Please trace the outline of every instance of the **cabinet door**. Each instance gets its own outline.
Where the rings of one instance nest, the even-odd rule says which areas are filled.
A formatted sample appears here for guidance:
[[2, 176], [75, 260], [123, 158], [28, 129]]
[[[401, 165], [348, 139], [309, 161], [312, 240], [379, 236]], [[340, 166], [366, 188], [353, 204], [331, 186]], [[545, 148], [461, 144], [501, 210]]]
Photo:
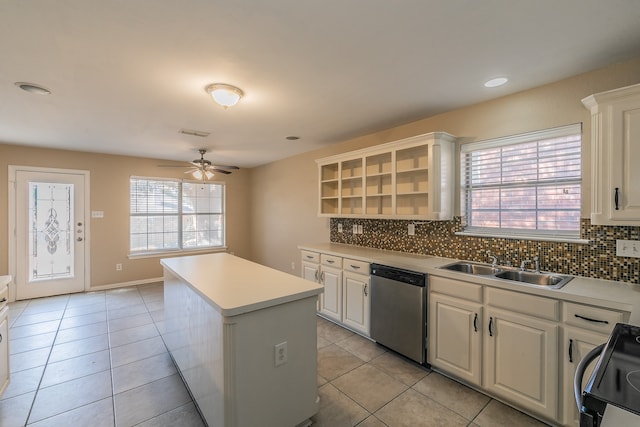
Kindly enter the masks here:
[[556, 323], [530, 317], [513, 312], [499, 310], [488, 306], [485, 316], [484, 349], [483, 360], [485, 377], [483, 381], [486, 389], [505, 399], [550, 419], [556, 419], [558, 408], [558, 327]]
[[463, 380], [473, 384], [480, 385], [481, 379], [482, 307], [480, 304], [436, 294], [431, 294], [429, 304], [429, 336], [428, 359], [431, 364]]
[[[609, 190], [609, 199], [612, 203], [610, 218], [614, 220], [631, 220], [640, 221], [640, 187], [638, 183], [640, 179], [640, 169], [638, 165], [640, 158], [640, 144], [636, 143], [640, 140], [640, 98], [633, 100], [612, 105], [611, 124], [611, 167], [609, 171], [611, 179], [611, 188], [605, 189], [604, 197]], [[616, 189], [618, 188], [617, 207], [615, 197]]]
[[301, 277], [316, 283], [319, 281], [319, 264], [307, 262], [303, 260], [301, 263], [302, 267], [302, 272]]
[[369, 276], [347, 272], [344, 272], [343, 281], [343, 323], [347, 326], [368, 336], [370, 333], [369, 327], [370, 311], [370, 305], [369, 290], [370, 280]]
[[8, 331], [8, 310], [6, 307], [4, 310], [0, 310], [0, 397], [8, 385], [9, 377], [9, 351], [8, 344], [9, 340]]
[[342, 270], [340, 269], [324, 266], [321, 267], [321, 277], [324, 288], [324, 292], [320, 301], [320, 312], [324, 315], [339, 322], [342, 322]]
[[[565, 426], [579, 426], [579, 418], [573, 390], [573, 384], [575, 372], [578, 364], [587, 353], [597, 346], [606, 342], [608, 338], [607, 335], [595, 333], [578, 328], [568, 327], [564, 327], [564, 338], [562, 346], [563, 371], [564, 371], [562, 388], [563, 404], [563, 416], [562, 421]], [[589, 379], [597, 362], [597, 358], [588, 367], [583, 378], [583, 389]]]

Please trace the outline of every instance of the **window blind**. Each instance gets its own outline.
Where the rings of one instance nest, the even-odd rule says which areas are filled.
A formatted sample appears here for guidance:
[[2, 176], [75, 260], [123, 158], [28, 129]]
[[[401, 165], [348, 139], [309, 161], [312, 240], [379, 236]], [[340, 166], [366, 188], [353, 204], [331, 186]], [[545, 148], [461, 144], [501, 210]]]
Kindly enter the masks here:
[[581, 125], [577, 124], [554, 129], [463, 145], [461, 149], [461, 162], [462, 170], [461, 185], [462, 209], [465, 231], [490, 234], [494, 233], [538, 235], [548, 234], [579, 237], [581, 197]]

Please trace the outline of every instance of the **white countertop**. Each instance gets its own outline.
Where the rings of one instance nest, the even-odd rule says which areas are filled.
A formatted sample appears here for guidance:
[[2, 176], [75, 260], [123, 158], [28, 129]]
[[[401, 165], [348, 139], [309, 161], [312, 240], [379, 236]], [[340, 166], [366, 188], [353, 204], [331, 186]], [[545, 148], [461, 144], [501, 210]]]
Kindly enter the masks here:
[[3, 275], [5, 276], [0, 276], [0, 287], [7, 286], [11, 281], [11, 276], [9, 275]]
[[622, 282], [595, 279], [576, 276], [562, 288], [557, 290], [492, 278], [451, 271], [437, 268], [459, 260], [425, 255], [420, 255], [333, 243], [299, 244], [298, 249], [320, 252], [365, 261], [372, 262], [455, 279], [469, 281], [485, 285], [526, 293], [624, 311], [631, 312], [630, 324], [640, 325], [640, 285]]
[[323, 291], [322, 285], [225, 253], [217, 253], [200, 255], [162, 259], [160, 264], [187, 283], [206, 300], [210, 302], [224, 316], [233, 316], [317, 295]]

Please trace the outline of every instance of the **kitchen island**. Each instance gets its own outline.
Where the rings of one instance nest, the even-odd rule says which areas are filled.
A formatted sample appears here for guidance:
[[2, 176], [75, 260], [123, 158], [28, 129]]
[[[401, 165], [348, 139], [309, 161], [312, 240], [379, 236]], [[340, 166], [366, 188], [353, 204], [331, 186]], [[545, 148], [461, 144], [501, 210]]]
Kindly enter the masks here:
[[309, 425], [308, 420], [318, 410], [317, 371], [316, 301], [323, 286], [225, 253], [211, 254], [164, 259], [165, 327], [162, 336], [205, 421], [212, 427], [286, 426]]

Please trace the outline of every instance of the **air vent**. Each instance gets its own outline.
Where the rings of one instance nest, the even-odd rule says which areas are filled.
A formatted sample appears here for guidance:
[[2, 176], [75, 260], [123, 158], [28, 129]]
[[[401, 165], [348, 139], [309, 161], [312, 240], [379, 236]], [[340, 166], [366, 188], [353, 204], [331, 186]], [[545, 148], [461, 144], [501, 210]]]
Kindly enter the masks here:
[[210, 132], [199, 131], [195, 130], [185, 129], [180, 129], [179, 132], [180, 133], [187, 135], [201, 137], [203, 138], [209, 136]]

